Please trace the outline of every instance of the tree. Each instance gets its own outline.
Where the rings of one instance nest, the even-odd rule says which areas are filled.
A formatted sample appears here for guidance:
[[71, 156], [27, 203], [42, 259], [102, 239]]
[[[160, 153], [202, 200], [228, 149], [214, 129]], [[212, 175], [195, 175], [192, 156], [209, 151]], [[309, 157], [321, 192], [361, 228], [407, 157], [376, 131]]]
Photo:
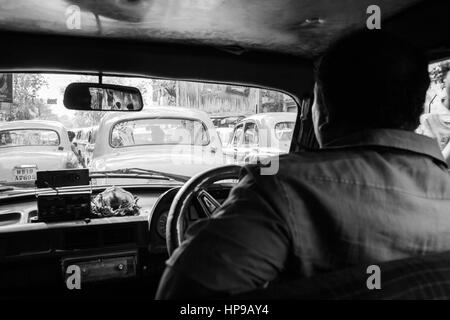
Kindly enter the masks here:
[[105, 112], [93, 111], [95, 112], [85, 111], [76, 111], [75, 114], [74, 118], [75, 122], [75, 127], [91, 127], [99, 124], [101, 120], [105, 114]]
[[48, 84], [42, 74], [37, 74], [27, 73], [25, 74], [14, 74], [13, 79], [13, 103], [7, 120], [11, 121], [16, 120], [27, 120], [36, 118], [40, 118], [41, 114], [45, 114], [47, 118], [50, 117], [51, 112], [48, 108], [38, 96], [39, 89], [49, 85]]
[[447, 75], [447, 74], [450, 70], [450, 62], [446, 61], [436, 65], [430, 72], [430, 76], [431, 82], [437, 83], [439, 84], [443, 84]]
[[177, 105], [177, 94], [176, 81], [172, 80], [154, 80], [153, 87], [154, 100], [158, 101], [159, 103], [162, 99], [162, 104], [166, 105], [173, 106]]
[[59, 117], [59, 121], [67, 128], [69, 129], [77, 126], [73, 123], [73, 119], [72, 119], [67, 115], [63, 115]]
[[261, 91], [261, 97], [262, 101], [261, 110], [263, 112], [279, 112], [283, 111], [283, 94], [275, 91], [262, 89], [258, 89]]

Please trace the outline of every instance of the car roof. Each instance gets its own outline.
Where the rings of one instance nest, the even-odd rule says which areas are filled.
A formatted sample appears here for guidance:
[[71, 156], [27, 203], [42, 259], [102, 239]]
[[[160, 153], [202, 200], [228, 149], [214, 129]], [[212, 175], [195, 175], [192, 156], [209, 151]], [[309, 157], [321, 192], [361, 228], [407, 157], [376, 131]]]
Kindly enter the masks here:
[[66, 129], [62, 123], [56, 121], [44, 120], [21, 120], [19, 121], [13, 121], [0, 123], [0, 130], [13, 129], [17, 129], [21, 128], [22, 129], [26, 128], [35, 129], [49, 129], [61, 131], [65, 131]]
[[224, 115], [213, 115], [209, 117], [212, 119], [216, 119], [233, 118], [246, 117], [246, 115], [242, 114], [232, 114], [226, 115], [226, 114]]
[[191, 118], [200, 120], [209, 126], [212, 125], [209, 117], [207, 113], [198, 109], [181, 107], [167, 106], [153, 106], [138, 112], [111, 112], [105, 115], [102, 119], [101, 123], [104, 124], [111, 125], [114, 123], [125, 120], [138, 119], [157, 117], [160, 118], [168, 117]]
[[268, 112], [266, 113], [261, 113], [252, 115], [241, 120], [240, 122], [244, 122], [250, 120], [261, 121], [268, 120], [272, 120], [276, 122], [289, 121], [294, 121], [295, 123], [296, 119], [297, 113], [293, 112]]
[[[282, 91], [292, 96], [297, 102], [312, 95], [314, 84], [314, 67], [317, 60], [333, 42], [355, 31], [367, 29], [372, 0], [331, 1], [327, 0], [291, 0], [179, 1], [155, 0], [123, 1], [62, 0], [42, 1], [29, 0], [15, 1], [0, 0], [0, 34], [4, 43], [9, 44], [0, 51], [0, 69], [22, 71], [34, 70], [118, 75], [141, 76], [192, 81], [205, 81], [235, 85], [242, 85]], [[375, 3], [380, 9], [382, 30], [393, 34], [424, 50], [430, 60], [445, 59], [450, 51], [450, 39], [442, 36], [442, 30], [449, 30], [450, 20], [447, 16], [450, 8], [450, 0], [380, 0]], [[68, 14], [76, 13], [77, 7], [80, 11], [80, 26], [69, 27]]]
[[83, 132], [87, 132], [91, 130], [93, 128], [91, 127], [80, 127], [78, 128], [73, 128], [69, 130], [76, 132], [82, 131]]

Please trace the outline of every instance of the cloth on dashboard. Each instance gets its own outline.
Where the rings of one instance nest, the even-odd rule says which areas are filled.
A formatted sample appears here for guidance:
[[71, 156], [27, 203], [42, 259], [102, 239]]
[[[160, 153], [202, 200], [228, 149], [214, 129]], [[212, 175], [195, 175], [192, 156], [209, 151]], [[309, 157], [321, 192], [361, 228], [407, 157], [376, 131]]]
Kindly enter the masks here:
[[279, 160], [279, 171], [274, 175], [262, 175], [259, 166], [248, 166], [243, 169], [243, 178], [231, 192], [228, 198], [212, 219], [199, 221], [188, 230], [187, 239], [166, 263], [173, 271], [179, 272], [212, 290], [238, 293], [258, 288], [281, 275], [311, 276], [360, 264], [369, 264], [450, 250], [450, 173], [435, 140], [412, 132], [386, 129], [365, 131], [333, 142], [320, 150], [281, 156]]

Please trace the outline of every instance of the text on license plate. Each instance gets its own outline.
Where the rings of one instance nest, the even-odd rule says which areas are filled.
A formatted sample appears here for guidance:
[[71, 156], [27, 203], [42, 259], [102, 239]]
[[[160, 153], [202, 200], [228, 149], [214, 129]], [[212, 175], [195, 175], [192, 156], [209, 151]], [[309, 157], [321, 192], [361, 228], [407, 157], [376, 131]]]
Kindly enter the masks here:
[[14, 171], [14, 180], [17, 181], [31, 181], [36, 180], [36, 168], [15, 168]]

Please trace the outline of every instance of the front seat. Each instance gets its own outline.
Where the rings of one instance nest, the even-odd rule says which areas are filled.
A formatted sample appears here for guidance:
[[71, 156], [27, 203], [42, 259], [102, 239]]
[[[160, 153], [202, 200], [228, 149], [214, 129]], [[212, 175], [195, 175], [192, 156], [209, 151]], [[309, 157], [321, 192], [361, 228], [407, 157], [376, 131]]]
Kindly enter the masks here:
[[367, 272], [368, 265], [355, 267], [322, 275], [299, 279], [291, 279], [270, 285], [267, 289], [251, 292], [233, 297], [233, 299], [276, 300], [286, 299], [295, 300], [316, 300], [320, 299], [347, 300], [398, 299], [410, 300], [415, 299], [450, 299], [450, 252], [422, 256], [376, 264], [380, 267], [381, 281], [381, 289], [375, 289], [369, 290], [367, 286], [367, 279], [371, 276]]

